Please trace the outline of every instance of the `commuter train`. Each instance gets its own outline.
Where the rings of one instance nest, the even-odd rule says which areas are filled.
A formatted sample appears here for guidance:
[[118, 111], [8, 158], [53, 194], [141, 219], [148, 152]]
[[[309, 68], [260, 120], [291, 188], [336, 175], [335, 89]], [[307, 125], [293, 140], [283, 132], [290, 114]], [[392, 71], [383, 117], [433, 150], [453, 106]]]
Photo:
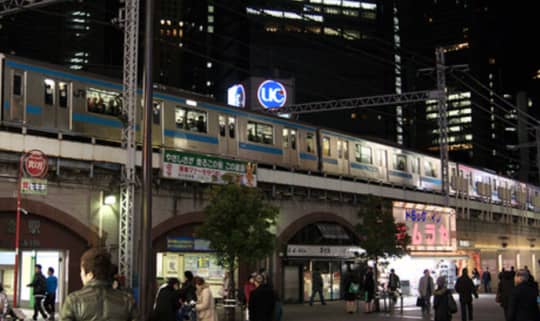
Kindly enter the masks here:
[[[201, 96], [166, 88], [154, 91], [152, 141], [154, 148], [166, 148], [190, 151], [252, 161], [269, 166], [342, 177], [440, 193], [442, 184], [440, 162], [438, 158], [339, 132], [269, 115], [216, 104]], [[112, 142], [120, 142], [123, 125], [121, 110], [121, 97], [122, 85], [118, 81], [99, 76], [69, 70], [35, 61], [0, 54], [0, 80], [2, 108], [2, 125], [14, 127], [25, 127], [35, 131], [54, 132]], [[531, 209], [540, 208], [540, 188], [462, 164], [450, 162], [451, 193], [459, 192], [473, 198]], [[142, 107], [137, 111], [137, 119], [140, 124], [142, 112]]]

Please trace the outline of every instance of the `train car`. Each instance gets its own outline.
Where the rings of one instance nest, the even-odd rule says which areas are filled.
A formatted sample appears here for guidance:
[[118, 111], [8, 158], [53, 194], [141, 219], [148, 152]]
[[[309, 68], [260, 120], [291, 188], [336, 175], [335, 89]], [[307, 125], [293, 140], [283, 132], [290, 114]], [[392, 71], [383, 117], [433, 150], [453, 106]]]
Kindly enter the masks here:
[[[152, 120], [152, 143], [155, 148], [168, 148], [221, 155], [232, 158], [239, 158], [277, 166], [314, 171], [318, 171], [318, 151], [316, 147], [316, 128], [268, 115], [250, 112], [216, 104], [200, 96], [191, 97], [182, 92], [165, 88], [154, 92]], [[121, 141], [122, 117], [121, 84], [111, 79], [78, 72], [67, 71], [59, 67], [10, 56], [1, 56], [2, 64], [3, 106], [2, 119], [7, 124], [40, 130], [65, 133], [115, 142]], [[142, 107], [136, 112], [138, 139], [141, 143], [140, 133], [142, 114]], [[142, 101], [140, 89], [138, 99]]]

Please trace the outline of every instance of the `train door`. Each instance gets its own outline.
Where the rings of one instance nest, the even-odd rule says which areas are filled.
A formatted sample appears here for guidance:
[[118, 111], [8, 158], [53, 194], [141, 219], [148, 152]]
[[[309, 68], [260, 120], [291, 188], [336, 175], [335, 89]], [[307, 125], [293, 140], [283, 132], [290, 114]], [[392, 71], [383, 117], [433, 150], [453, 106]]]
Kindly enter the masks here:
[[297, 168], [298, 164], [297, 140], [297, 130], [289, 128], [283, 128], [282, 131], [283, 153], [283, 163]]
[[338, 169], [340, 173], [347, 175], [349, 174], [349, 160], [348, 145], [348, 141], [340, 139], [337, 139], [337, 143]]
[[[11, 88], [9, 104], [10, 105], [4, 106], [4, 115], [9, 114], [9, 120], [21, 122], [24, 121], [24, 107], [26, 104], [26, 84], [27, 76], [25, 72], [17, 70], [13, 70], [11, 80]], [[7, 113], [5, 112], [8, 107], [9, 112]]]
[[40, 106], [39, 104], [35, 105], [31, 102], [27, 105], [26, 116], [27, 121], [32, 124], [41, 124], [44, 128], [52, 130], [56, 128], [57, 108], [58, 102], [57, 87], [58, 83], [55, 79], [45, 78], [41, 85], [41, 92], [37, 96], [37, 100], [44, 105]]
[[228, 115], [220, 114], [218, 117], [219, 132], [218, 136], [219, 138], [219, 142], [220, 154], [232, 156], [236, 156], [238, 147], [237, 140], [237, 131], [236, 133], [237, 124], [236, 117]]
[[163, 122], [162, 117], [164, 104], [163, 101], [155, 100], [153, 101], [152, 116], [152, 146], [161, 146], [163, 143], [162, 139], [163, 135], [162, 124]]
[[388, 181], [388, 165], [387, 154], [386, 150], [380, 149], [379, 148], [376, 152], [376, 166], [378, 166], [383, 171], [380, 178], [386, 181]]
[[58, 92], [57, 97], [58, 97], [55, 108], [56, 116], [56, 128], [59, 130], [71, 130], [71, 122], [72, 94], [71, 96], [72, 88], [71, 90], [72, 85], [71, 83], [63, 82], [58, 82]]

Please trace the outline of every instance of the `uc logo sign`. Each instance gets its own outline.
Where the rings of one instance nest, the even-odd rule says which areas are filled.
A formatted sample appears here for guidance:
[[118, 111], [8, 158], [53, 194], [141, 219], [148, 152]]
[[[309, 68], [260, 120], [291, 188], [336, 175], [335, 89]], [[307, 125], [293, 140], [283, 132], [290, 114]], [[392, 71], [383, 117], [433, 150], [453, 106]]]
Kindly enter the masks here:
[[260, 84], [257, 93], [257, 97], [259, 102], [263, 108], [268, 109], [275, 109], [283, 107], [285, 105], [287, 97], [287, 93], [284, 85], [279, 82], [272, 80], [267, 80]]

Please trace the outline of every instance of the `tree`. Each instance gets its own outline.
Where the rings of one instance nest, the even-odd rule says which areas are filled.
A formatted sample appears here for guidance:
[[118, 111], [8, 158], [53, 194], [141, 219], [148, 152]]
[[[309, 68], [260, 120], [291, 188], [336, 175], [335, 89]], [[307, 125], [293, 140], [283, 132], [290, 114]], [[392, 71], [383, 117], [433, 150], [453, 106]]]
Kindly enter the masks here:
[[[367, 195], [362, 204], [358, 214], [360, 221], [355, 227], [360, 235], [359, 245], [366, 251], [365, 256], [366, 258], [374, 260], [377, 264], [380, 259], [387, 259], [391, 257], [400, 257], [408, 253], [407, 248], [411, 241], [411, 239], [407, 232], [405, 224], [401, 223], [396, 224], [394, 219], [392, 202], [379, 196]], [[375, 276], [377, 280], [377, 270], [375, 267]]]
[[[234, 298], [235, 283], [234, 278], [234, 272], [239, 263], [253, 263], [264, 258], [273, 253], [276, 241], [275, 234], [270, 231], [271, 227], [275, 225], [279, 209], [265, 201], [263, 194], [256, 189], [234, 184], [213, 186], [210, 191], [210, 201], [204, 211], [206, 215], [205, 222], [198, 228], [198, 235], [210, 241], [210, 246], [216, 253], [218, 263], [229, 272], [230, 280], [228, 287], [229, 298]], [[234, 307], [228, 314], [230, 319], [234, 319]]]

